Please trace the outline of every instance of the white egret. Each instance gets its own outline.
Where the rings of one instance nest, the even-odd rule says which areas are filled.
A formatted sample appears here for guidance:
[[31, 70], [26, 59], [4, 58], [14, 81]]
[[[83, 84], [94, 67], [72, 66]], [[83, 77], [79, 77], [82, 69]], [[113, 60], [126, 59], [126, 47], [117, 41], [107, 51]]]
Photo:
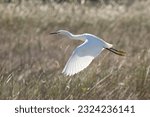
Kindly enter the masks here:
[[104, 49], [106, 49], [118, 55], [123, 56], [125, 55], [125, 52], [117, 50], [111, 47], [114, 45], [108, 43], [100, 38], [94, 35], [86, 33], [78, 35], [75, 35], [69, 32], [70, 31], [62, 30], [58, 30], [60, 31], [49, 33], [52, 34], [61, 34], [67, 36], [71, 39], [76, 40], [80, 40], [84, 42], [76, 48], [73, 52], [71, 56], [67, 62], [62, 72], [63, 73], [70, 76], [75, 74], [81, 71], [87, 67], [91, 63], [93, 59], [99, 55]]

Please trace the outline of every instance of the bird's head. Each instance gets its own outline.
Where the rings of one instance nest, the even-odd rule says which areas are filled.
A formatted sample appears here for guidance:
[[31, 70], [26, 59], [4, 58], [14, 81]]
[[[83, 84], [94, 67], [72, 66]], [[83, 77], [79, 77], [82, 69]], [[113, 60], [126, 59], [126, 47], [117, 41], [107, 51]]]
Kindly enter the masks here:
[[71, 32], [69, 32], [65, 30], [58, 30], [58, 31], [50, 33], [51, 34], [58, 34], [67, 35]]

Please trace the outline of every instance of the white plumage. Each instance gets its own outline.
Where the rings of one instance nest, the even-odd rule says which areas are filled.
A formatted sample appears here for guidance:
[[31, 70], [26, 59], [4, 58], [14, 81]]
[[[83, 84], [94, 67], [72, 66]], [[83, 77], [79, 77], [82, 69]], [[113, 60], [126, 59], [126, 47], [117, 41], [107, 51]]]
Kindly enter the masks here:
[[95, 57], [96, 57], [104, 50], [102, 49], [106, 49], [116, 54], [123, 56], [125, 55], [125, 52], [116, 50], [112, 48], [113, 45], [108, 43], [103, 40], [99, 38], [94, 35], [85, 33], [85, 34], [78, 35], [74, 35], [71, 33], [65, 30], [60, 30], [58, 31], [50, 34], [60, 34], [68, 36], [71, 39], [84, 41], [84, 43], [78, 46], [73, 52], [71, 56], [67, 62], [62, 72], [63, 73], [70, 76], [75, 74], [81, 71], [87, 67], [89, 66], [89, 65]]

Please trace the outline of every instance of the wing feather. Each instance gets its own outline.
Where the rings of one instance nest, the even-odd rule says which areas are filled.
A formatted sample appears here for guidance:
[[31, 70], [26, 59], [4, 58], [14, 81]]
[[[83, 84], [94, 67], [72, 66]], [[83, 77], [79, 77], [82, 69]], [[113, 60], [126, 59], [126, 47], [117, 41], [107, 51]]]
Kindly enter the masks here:
[[65, 66], [62, 72], [63, 73], [70, 76], [75, 74], [81, 71], [87, 67], [88, 67], [88, 66], [96, 56], [100, 54], [103, 49], [103, 47], [99, 46], [95, 46], [87, 41], [85, 41], [85, 42], [77, 47], [73, 52], [71, 56]]

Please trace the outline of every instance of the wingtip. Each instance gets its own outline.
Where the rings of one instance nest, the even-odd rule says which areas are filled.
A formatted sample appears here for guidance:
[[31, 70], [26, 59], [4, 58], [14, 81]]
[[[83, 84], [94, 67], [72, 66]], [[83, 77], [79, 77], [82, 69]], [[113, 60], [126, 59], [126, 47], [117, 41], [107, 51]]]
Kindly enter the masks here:
[[77, 73], [69, 73], [64, 70], [63, 69], [62, 74], [66, 75], [64, 76], [70, 76], [68, 77], [75, 75]]

